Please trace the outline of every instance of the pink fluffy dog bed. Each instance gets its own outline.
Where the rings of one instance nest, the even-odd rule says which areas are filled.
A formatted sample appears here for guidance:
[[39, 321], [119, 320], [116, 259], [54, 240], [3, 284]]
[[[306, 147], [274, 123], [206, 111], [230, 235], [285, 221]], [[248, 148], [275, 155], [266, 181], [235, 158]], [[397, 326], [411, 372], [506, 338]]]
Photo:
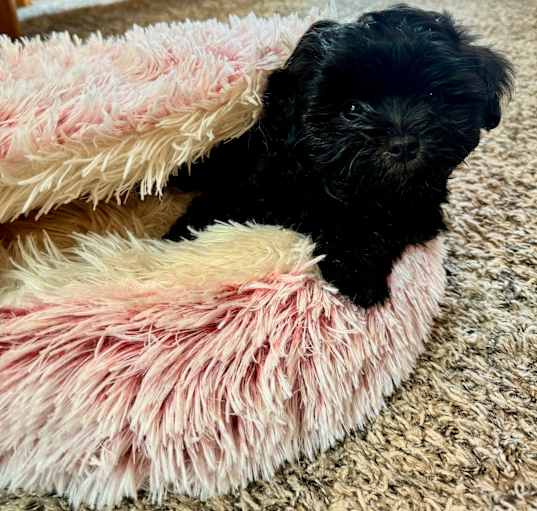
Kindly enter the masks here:
[[361, 310], [321, 279], [310, 238], [276, 226], [215, 224], [192, 241], [177, 243], [157, 239], [188, 205], [189, 197], [163, 190], [172, 170], [208, 153], [213, 145], [242, 134], [256, 118], [267, 73], [284, 63], [297, 40], [317, 15], [305, 18], [233, 19], [228, 23], [188, 23], [133, 30], [124, 37], [105, 40], [97, 36], [82, 44], [61, 34], [48, 41], [0, 42], [0, 487], [65, 494], [75, 506], [84, 503], [98, 507], [116, 504], [144, 488], [159, 502], [171, 491], [202, 497], [223, 493], [257, 478], [269, 478], [284, 461], [315, 454], [376, 415], [392, 390], [410, 374], [428, 333], [444, 288], [443, 251], [441, 240], [407, 249], [390, 275], [391, 299], [384, 306]]

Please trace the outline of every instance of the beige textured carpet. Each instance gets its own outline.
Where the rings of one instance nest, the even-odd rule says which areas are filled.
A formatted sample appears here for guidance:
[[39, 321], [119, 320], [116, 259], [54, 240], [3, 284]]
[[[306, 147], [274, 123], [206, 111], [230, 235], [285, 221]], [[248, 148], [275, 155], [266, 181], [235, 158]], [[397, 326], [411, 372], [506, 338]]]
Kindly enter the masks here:
[[[191, 510], [327, 510], [331, 511], [429, 509], [433, 510], [514, 509], [537, 509], [537, 69], [537, 0], [431, 1], [413, 2], [435, 8], [445, 7], [472, 26], [512, 58], [518, 70], [516, 98], [508, 107], [502, 127], [488, 136], [479, 149], [455, 175], [451, 185], [449, 252], [449, 286], [442, 316], [437, 322], [433, 337], [412, 378], [393, 396], [379, 418], [363, 432], [357, 433], [313, 461], [286, 466], [272, 481], [253, 484], [243, 492], [203, 503], [175, 496], [158, 509]], [[31, 34], [64, 28], [83, 35], [100, 28], [104, 33], [122, 32], [132, 23], [145, 24], [165, 20], [243, 14], [252, 9], [263, 14], [305, 9], [310, 0], [178, 0], [131, 0], [121, 4], [28, 22], [23, 27]], [[65, 501], [52, 497], [0, 495], [0, 510], [37, 511], [68, 509]], [[354, 15], [367, 5], [377, 7], [388, 3], [339, 0], [341, 15]], [[124, 504], [124, 509], [157, 509], [144, 501]]]

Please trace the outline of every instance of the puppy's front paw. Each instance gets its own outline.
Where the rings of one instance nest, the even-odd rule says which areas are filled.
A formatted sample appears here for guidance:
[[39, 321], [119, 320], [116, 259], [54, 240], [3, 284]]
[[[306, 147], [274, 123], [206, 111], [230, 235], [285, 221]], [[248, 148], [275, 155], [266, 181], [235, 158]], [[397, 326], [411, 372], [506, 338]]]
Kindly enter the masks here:
[[349, 298], [357, 305], [364, 308], [383, 304], [389, 297], [389, 289], [385, 277], [365, 268], [361, 270], [357, 267], [359, 263], [347, 264], [340, 260], [335, 259], [330, 261], [323, 261], [320, 265], [322, 274], [324, 279], [336, 287], [341, 293]]

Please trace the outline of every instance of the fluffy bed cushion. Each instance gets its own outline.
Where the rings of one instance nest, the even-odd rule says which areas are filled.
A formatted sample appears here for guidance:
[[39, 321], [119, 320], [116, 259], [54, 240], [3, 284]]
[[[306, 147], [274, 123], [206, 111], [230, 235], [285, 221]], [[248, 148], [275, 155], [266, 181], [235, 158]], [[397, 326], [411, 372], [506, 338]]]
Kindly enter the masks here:
[[84, 502], [99, 506], [116, 503], [145, 486], [158, 501], [168, 490], [205, 497], [240, 486], [257, 477], [269, 477], [282, 462], [323, 449], [379, 412], [385, 396], [409, 374], [422, 347], [443, 291], [442, 250], [440, 241], [408, 250], [396, 266], [390, 279], [392, 298], [385, 306], [359, 310], [324, 282], [317, 273], [311, 242], [298, 234], [273, 227], [215, 225], [195, 240], [178, 244], [116, 237], [85, 236], [67, 258], [53, 252], [27, 253], [28, 266], [10, 273], [26, 284], [26, 306], [0, 308], [0, 426], [0, 486], [66, 493], [75, 505]]
[[228, 24], [211, 21], [136, 29], [121, 38], [104, 40], [96, 36], [83, 44], [60, 34], [49, 41], [0, 42], [0, 440], [0, 488], [63, 493], [76, 505], [84, 503], [99, 507], [117, 503], [145, 487], [158, 502], [170, 491], [205, 497], [231, 490], [259, 477], [269, 477], [284, 461], [315, 454], [377, 414], [384, 399], [411, 371], [435, 316], [444, 285], [442, 240], [407, 249], [390, 275], [391, 299], [383, 306], [360, 310], [322, 279], [311, 239], [276, 226], [215, 224], [192, 240], [176, 243], [157, 239], [188, 206], [191, 196], [161, 191], [174, 168], [208, 153], [213, 145], [243, 133], [258, 116], [263, 85], [268, 72], [283, 63], [302, 33], [316, 17], [232, 19]]

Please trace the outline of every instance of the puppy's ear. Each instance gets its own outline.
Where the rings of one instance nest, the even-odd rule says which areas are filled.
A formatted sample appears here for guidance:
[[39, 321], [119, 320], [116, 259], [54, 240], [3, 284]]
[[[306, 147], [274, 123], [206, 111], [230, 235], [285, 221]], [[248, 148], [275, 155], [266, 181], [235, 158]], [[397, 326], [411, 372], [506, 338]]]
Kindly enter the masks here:
[[263, 117], [268, 125], [278, 126], [283, 122], [288, 123], [288, 128], [292, 127], [307, 94], [306, 89], [319, 69], [319, 65], [330, 46], [330, 42], [333, 40], [336, 28], [340, 26], [336, 21], [322, 20], [313, 24], [302, 37], [283, 68], [274, 71], [269, 77], [263, 100], [264, 106]]
[[330, 46], [335, 34], [335, 29], [341, 25], [335, 21], [327, 20], [320, 20], [312, 25], [306, 32], [299, 41], [295, 49], [289, 58], [285, 67], [288, 72], [297, 76], [302, 76], [307, 74], [323, 57]]
[[505, 98], [510, 99], [513, 89], [513, 84], [514, 70], [512, 64], [503, 56], [488, 48], [480, 46], [471, 46], [473, 56], [476, 60], [477, 70], [485, 85], [486, 102], [483, 117], [482, 127], [487, 130], [491, 130], [497, 127], [501, 119], [502, 113], [502, 100]]

